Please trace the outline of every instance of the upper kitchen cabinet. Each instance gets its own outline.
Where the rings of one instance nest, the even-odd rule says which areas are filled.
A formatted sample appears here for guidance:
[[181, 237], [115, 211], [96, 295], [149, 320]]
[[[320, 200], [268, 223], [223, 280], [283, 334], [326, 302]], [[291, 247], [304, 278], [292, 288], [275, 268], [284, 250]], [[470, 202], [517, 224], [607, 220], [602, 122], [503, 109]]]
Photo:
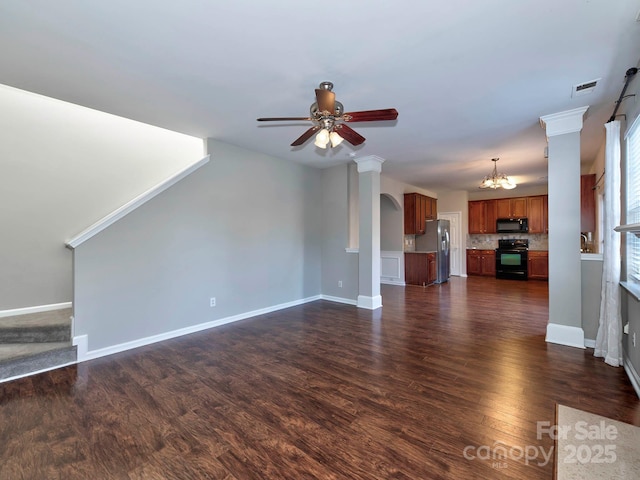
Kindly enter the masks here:
[[408, 193], [404, 195], [404, 234], [416, 234], [420, 235], [425, 233], [426, 221], [437, 219], [437, 200], [417, 193]]
[[596, 174], [581, 175], [581, 197], [580, 201], [581, 207], [581, 232], [595, 232], [595, 192]]
[[479, 200], [477, 201], [468, 201], [469, 233], [472, 234], [481, 234], [496, 233], [496, 200]]
[[517, 198], [507, 198], [495, 200], [496, 204], [496, 214], [497, 218], [520, 218], [527, 217], [528, 213], [527, 206], [527, 197], [519, 197]]
[[541, 195], [539, 196], [534, 196], [526, 197], [527, 203], [529, 233], [548, 233], [548, 217], [547, 213], [548, 209], [548, 195]]
[[528, 217], [529, 233], [548, 233], [548, 199], [547, 195], [489, 200], [468, 201], [469, 230], [468, 234], [481, 234], [496, 233], [496, 220], [499, 218], [519, 218]]
[[437, 199], [427, 196], [423, 196], [423, 200], [425, 203], [425, 216], [426, 220], [437, 220]]
[[423, 201], [421, 201], [421, 195], [414, 193], [404, 194], [404, 234], [425, 234], [426, 222], [424, 209], [425, 205]]

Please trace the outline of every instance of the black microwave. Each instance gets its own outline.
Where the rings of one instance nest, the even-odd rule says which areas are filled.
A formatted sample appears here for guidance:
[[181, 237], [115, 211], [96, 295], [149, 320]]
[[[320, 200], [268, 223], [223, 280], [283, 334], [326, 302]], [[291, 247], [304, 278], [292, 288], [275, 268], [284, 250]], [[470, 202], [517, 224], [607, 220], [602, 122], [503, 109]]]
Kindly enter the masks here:
[[528, 218], [498, 218], [496, 224], [496, 229], [497, 233], [528, 233]]

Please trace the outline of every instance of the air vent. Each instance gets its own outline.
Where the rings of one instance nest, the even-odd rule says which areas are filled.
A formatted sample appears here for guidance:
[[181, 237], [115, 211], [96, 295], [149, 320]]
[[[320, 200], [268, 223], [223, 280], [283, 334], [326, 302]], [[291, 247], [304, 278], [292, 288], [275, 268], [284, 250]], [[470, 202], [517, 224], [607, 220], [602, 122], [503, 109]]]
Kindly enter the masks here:
[[593, 80], [576, 85], [574, 85], [572, 92], [572, 97], [576, 97], [585, 95], [593, 93], [600, 79], [600, 78]]

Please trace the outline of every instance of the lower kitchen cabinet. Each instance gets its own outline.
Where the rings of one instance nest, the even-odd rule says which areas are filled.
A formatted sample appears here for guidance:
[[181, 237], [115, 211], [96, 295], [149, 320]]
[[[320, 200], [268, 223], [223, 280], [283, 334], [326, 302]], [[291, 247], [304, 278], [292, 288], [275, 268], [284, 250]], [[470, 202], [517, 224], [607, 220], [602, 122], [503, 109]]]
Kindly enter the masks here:
[[405, 253], [405, 283], [408, 285], [427, 285], [435, 282], [437, 273], [436, 266], [436, 257], [435, 253]]
[[495, 265], [495, 251], [493, 250], [467, 249], [467, 275], [495, 276], [496, 272]]
[[548, 251], [543, 251], [529, 250], [528, 255], [528, 278], [531, 279], [548, 280]]
[[427, 271], [428, 274], [427, 279], [428, 284], [434, 283], [437, 279], [436, 258], [436, 253], [427, 253], [427, 262], [428, 266]]

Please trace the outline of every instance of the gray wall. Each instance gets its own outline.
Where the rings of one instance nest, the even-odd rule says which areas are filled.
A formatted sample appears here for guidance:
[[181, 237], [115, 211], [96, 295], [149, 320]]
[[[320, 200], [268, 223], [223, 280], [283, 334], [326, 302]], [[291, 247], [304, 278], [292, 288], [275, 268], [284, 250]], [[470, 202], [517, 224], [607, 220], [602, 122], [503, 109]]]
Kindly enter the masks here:
[[[321, 171], [210, 140], [207, 145], [211, 159], [209, 163], [83, 244], [76, 248], [74, 261], [76, 288], [74, 302], [75, 336], [88, 335], [88, 351], [108, 347], [238, 314], [319, 295], [321, 291], [321, 256], [322, 214]], [[217, 307], [209, 307], [209, 297], [217, 297]]]
[[404, 217], [402, 208], [396, 205], [388, 195], [382, 194], [380, 198], [380, 249], [383, 251], [403, 251], [403, 245]]
[[[356, 301], [358, 294], [358, 253], [348, 253], [344, 250], [348, 244], [349, 232], [349, 210], [348, 165], [340, 165], [322, 170], [322, 293], [326, 295]], [[342, 281], [342, 287], [338, 286], [338, 281]]]
[[546, 185], [526, 186], [528, 185], [519, 185], [516, 189], [510, 190], [506, 190], [498, 189], [499, 196], [493, 189], [479, 189], [476, 191], [469, 192], [468, 197], [469, 201], [481, 200], [499, 198], [508, 198], [543, 195], [548, 194], [548, 189]]
[[554, 207], [548, 210], [549, 230], [548, 244], [549, 248], [549, 323], [559, 325], [581, 328], [582, 321], [581, 310], [581, 285], [576, 280], [581, 270], [581, 263], [579, 247], [580, 231], [580, 132], [573, 132], [549, 137], [549, 205]]
[[83, 107], [0, 85], [0, 222], [2, 229], [0, 256], [0, 311], [68, 302], [72, 301], [72, 253], [65, 248], [65, 242], [116, 209], [204, 156], [202, 140]]
[[586, 340], [596, 340], [599, 322], [600, 303], [602, 280], [603, 260], [581, 260], [581, 282], [582, 304], [582, 326]]
[[[627, 322], [629, 322], [629, 334], [623, 335], [623, 347], [626, 359], [630, 362], [637, 375], [640, 375], [640, 302], [633, 296], [623, 289], [621, 294], [622, 300], [623, 326]], [[632, 337], [634, 332], [636, 335], [636, 346], [634, 347], [632, 343]]]

